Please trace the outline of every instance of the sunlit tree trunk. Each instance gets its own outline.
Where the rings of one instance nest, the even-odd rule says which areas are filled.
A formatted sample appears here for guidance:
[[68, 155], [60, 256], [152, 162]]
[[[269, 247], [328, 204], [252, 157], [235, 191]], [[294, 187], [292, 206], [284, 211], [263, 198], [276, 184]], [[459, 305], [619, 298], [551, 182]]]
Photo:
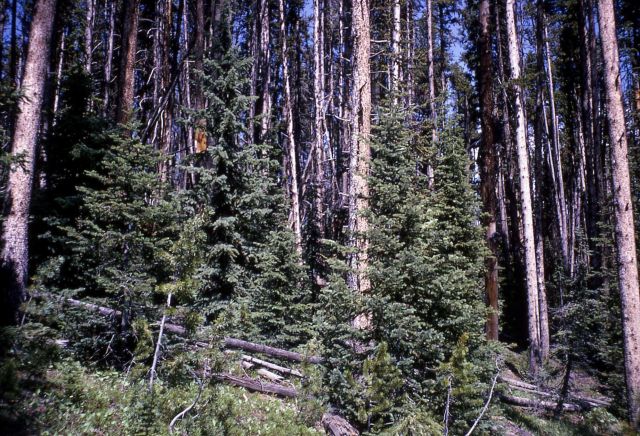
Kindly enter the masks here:
[[324, 0], [314, 0], [314, 97], [315, 115], [314, 138], [313, 155], [314, 165], [314, 195], [315, 223], [322, 238], [324, 233], [324, 178], [325, 174], [324, 167], [324, 162], [325, 110], [325, 79], [324, 56]]
[[524, 113], [522, 91], [519, 84], [521, 79], [520, 66], [520, 54], [515, 22], [514, 0], [506, 0], [506, 16], [509, 60], [511, 73], [511, 79], [513, 83], [514, 105], [516, 120], [516, 148], [519, 172], [521, 217], [523, 226], [523, 241], [526, 275], [526, 286], [528, 306], [528, 316], [530, 351], [530, 368], [533, 374], [537, 373], [541, 360], [539, 299], [537, 278], [538, 272], [537, 268], [533, 220], [532, 199], [531, 195], [529, 161], [526, 131], [526, 121]]
[[637, 429], [640, 423], [640, 291], [639, 287], [632, 197], [631, 192], [626, 131], [623, 105], [614, 9], [612, 0], [598, 0], [600, 34], [604, 64], [604, 79], [610, 142], [614, 205], [618, 276], [622, 313], [625, 370], [629, 415], [630, 422]]
[[28, 243], [28, 226], [39, 128], [41, 120], [43, 99], [50, 57], [52, 33], [56, 6], [56, 0], [38, 0], [34, 6], [23, 80], [21, 90], [23, 98], [19, 100], [11, 151], [14, 156], [19, 156], [21, 161], [9, 175], [7, 190], [7, 199], [8, 213], [2, 227], [2, 252], [0, 281], [4, 287], [0, 309], [1, 313], [0, 322], [4, 324], [16, 323], [19, 307], [25, 297], [25, 289], [28, 277], [29, 250]]
[[300, 212], [300, 199], [299, 194], [296, 145], [294, 131], [294, 123], [292, 105], [292, 99], [289, 70], [286, 28], [284, 5], [284, 0], [279, 0], [280, 27], [282, 42], [282, 66], [285, 98], [284, 109], [286, 118], [287, 132], [287, 160], [289, 167], [288, 169], [290, 181], [291, 213], [291, 224], [295, 237], [296, 249], [300, 255], [302, 252], [302, 238]]
[[[354, 0], [352, 4], [353, 72], [353, 83], [351, 109], [352, 113], [352, 121], [351, 144], [349, 166], [349, 210], [348, 229], [350, 240], [350, 244], [356, 251], [351, 257], [350, 264], [352, 271], [349, 277], [349, 285], [354, 292], [367, 293], [370, 287], [370, 282], [367, 275], [368, 259], [368, 245], [367, 234], [369, 227], [365, 212], [369, 206], [369, 190], [368, 179], [371, 155], [370, 145], [371, 119], [370, 39], [370, 17], [369, 4], [367, 0]], [[366, 328], [369, 320], [364, 315], [359, 317], [353, 322], [357, 328]]]

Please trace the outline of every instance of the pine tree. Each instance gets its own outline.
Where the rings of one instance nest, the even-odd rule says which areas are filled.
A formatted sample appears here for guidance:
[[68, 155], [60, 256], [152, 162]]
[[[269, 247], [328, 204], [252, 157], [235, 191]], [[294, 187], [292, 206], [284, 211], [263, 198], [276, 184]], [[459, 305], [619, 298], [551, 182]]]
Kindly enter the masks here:
[[204, 257], [196, 274], [200, 285], [195, 306], [206, 320], [212, 321], [223, 315], [233, 318], [239, 315], [233, 311], [244, 311], [249, 314], [228, 326], [241, 336], [257, 336], [261, 339], [283, 345], [293, 345], [305, 342], [310, 333], [310, 297], [308, 279], [296, 253], [296, 241], [287, 225], [287, 207], [284, 194], [276, 179], [279, 154], [272, 144], [254, 144], [246, 140], [250, 137], [246, 120], [251, 99], [246, 93], [249, 63], [231, 48], [220, 60], [206, 60], [203, 81], [209, 103], [208, 107], [196, 114], [196, 118], [205, 121], [209, 146], [205, 152], [195, 156], [195, 160], [184, 168], [196, 182], [183, 195], [184, 209], [201, 216], [206, 239], [203, 249]]

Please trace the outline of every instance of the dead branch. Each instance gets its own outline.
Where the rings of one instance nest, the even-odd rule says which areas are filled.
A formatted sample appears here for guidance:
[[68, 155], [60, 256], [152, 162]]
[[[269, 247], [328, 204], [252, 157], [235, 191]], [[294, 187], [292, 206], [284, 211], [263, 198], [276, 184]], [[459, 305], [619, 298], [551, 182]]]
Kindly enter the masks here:
[[[533, 408], [542, 408], [550, 410], [555, 410], [558, 403], [546, 401], [513, 396], [505, 394], [502, 394], [500, 399], [506, 403], [522, 407]], [[564, 403], [562, 407], [564, 411], [573, 412], [577, 412], [583, 409], [578, 405], [570, 403]]]
[[251, 391], [275, 395], [283, 397], [295, 398], [298, 394], [297, 390], [292, 387], [287, 387], [271, 383], [267, 383], [248, 377], [239, 377], [226, 373], [221, 373], [213, 375], [217, 380], [247, 389]]
[[270, 362], [247, 355], [241, 355], [242, 360], [253, 363], [278, 372], [282, 374], [295, 376], [303, 379], [303, 375], [300, 371], [293, 369], [287, 368]]

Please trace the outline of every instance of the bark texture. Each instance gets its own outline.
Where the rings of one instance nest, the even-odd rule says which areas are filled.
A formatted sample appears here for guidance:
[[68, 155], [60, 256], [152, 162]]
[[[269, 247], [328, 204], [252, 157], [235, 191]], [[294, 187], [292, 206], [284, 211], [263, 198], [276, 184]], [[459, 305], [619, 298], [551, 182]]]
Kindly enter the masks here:
[[8, 214], [3, 224], [2, 239], [3, 246], [2, 251], [0, 280], [5, 288], [2, 295], [0, 323], [9, 324], [16, 322], [20, 304], [24, 301], [28, 270], [29, 252], [28, 237], [29, 212], [31, 201], [39, 128], [41, 121], [41, 112], [50, 56], [52, 32], [56, 6], [56, 0], [38, 0], [35, 5], [29, 38], [30, 42], [28, 48], [21, 90], [23, 97], [19, 102], [11, 150], [14, 156], [19, 156], [21, 161], [9, 175], [6, 198], [8, 210]]
[[622, 313], [625, 370], [629, 418], [633, 426], [638, 430], [640, 422], [640, 301], [632, 200], [631, 194], [626, 131], [620, 79], [619, 59], [614, 10], [612, 0], [598, 0], [600, 34], [605, 71], [604, 76], [611, 154], [611, 163], [615, 216], [615, 225], [618, 274]]
[[[369, 188], [367, 179], [369, 172], [371, 155], [370, 146], [371, 118], [370, 40], [370, 25], [369, 4], [367, 0], [354, 0], [352, 4], [353, 60], [352, 118], [351, 144], [349, 166], [349, 208], [348, 229], [352, 245], [357, 251], [352, 255], [350, 264], [352, 271], [349, 277], [349, 287], [356, 292], [365, 293], [369, 290], [370, 284], [366, 271], [368, 263], [367, 251], [368, 243], [366, 236], [369, 227], [367, 218], [364, 212], [369, 208]], [[364, 327], [367, 323], [366, 316], [362, 316], [355, 320], [356, 327]]]
[[484, 207], [485, 217], [484, 223], [486, 230], [485, 238], [490, 251], [485, 260], [485, 291], [487, 304], [489, 311], [486, 326], [486, 335], [488, 340], [498, 340], [499, 329], [498, 318], [498, 250], [496, 238], [496, 204], [496, 190], [498, 169], [496, 155], [494, 135], [493, 94], [493, 68], [491, 54], [490, 9], [489, 0], [481, 0], [479, 7], [479, 22], [480, 26], [479, 45], [480, 62], [479, 71], [479, 81], [481, 105], [481, 117], [482, 139], [480, 154], [481, 195]]
[[137, 46], [137, 38], [139, 15], [139, 0], [130, 0], [124, 2], [125, 8], [123, 22], [122, 40], [121, 49], [121, 59], [119, 77], [119, 84], [116, 117], [116, 121], [121, 124], [127, 123], [133, 110], [135, 83], [135, 66]]
[[514, 104], [516, 119], [516, 147], [519, 175], [520, 201], [523, 231], [522, 243], [524, 248], [524, 256], [526, 276], [526, 285], [528, 308], [528, 326], [530, 349], [530, 369], [535, 375], [541, 360], [539, 301], [537, 277], [538, 273], [537, 267], [533, 221], [532, 198], [531, 194], [529, 161], [526, 130], [526, 120], [524, 112], [522, 92], [519, 82], [521, 78], [520, 65], [520, 54], [515, 22], [514, 0], [506, 0], [506, 7], [507, 40]]

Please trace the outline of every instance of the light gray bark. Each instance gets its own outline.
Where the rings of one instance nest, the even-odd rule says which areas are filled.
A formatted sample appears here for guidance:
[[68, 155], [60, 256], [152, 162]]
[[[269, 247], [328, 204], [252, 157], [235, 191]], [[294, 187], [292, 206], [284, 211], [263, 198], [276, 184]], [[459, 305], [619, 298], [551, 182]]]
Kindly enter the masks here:
[[284, 84], [285, 104], [284, 110], [286, 118], [287, 130], [287, 160], [289, 167], [288, 169], [290, 181], [291, 211], [291, 226], [294, 232], [296, 248], [298, 254], [302, 254], [302, 237], [300, 211], [300, 202], [298, 185], [297, 158], [294, 130], [294, 123], [292, 105], [292, 99], [289, 70], [288, 51], [284, 7], [284, 0], [279, 0], [280, 29], [282, 40], [282, 67]]
[[615, 227], [618, 275], [622, 312], [624, 354], [629, 420], [637, 430], [640, 423], [640, 299], [632, 197], [631, 195], [626, 130], [620, 76], [618, 46], [616, 36], [615, 14], [612, 0], [598, 0], [600, 34], [604, 64], [604, 76], [609, 132], [615, 217]]
[[514, 106], [516, 118], [516, 146], [519, 174], [520, 201], [523, 230], [523, 241], [526, 276], [526, 286], [528, 306], [528, 325], [530, 348], [530, 368], [533, 374], [537, 373], [541, 359], [540, 324], [538, 283], [538, 268], [536, 260], [536, 254], [533, 221], [532, 198], [531, 194], [529, 160], [526, 131], [526, 121], [524, 113], [522, 91], [518, 82], [521, 80], [520, 65], [520, 54], [515, 22], [515, 13], [514, 0], [506, 0], [506, 17], [508, 44], [508, 51], [514, 100]]
[[28, 239], [29, 212], [31, 201], [38, 135], [41, 120], [43, 97], [49, 64], [53, 25], [56, 7], [56, 0], [38, 0], [34, 7], [23, 80], [21, 90], [23, 97], [19, 101], [11, 150], [13, 156], [19, 157], [21, 161], [10, 173], [7, 188], [7, 204], [10, 210], [3, 224], [2, 234], [3, 244], [1, 263], [4, 292], [2, 304], [0, 322], [9, 324], [17, 321], [18, 310], [25, 297], [25, 289], [28, 277], [29, 248]]

